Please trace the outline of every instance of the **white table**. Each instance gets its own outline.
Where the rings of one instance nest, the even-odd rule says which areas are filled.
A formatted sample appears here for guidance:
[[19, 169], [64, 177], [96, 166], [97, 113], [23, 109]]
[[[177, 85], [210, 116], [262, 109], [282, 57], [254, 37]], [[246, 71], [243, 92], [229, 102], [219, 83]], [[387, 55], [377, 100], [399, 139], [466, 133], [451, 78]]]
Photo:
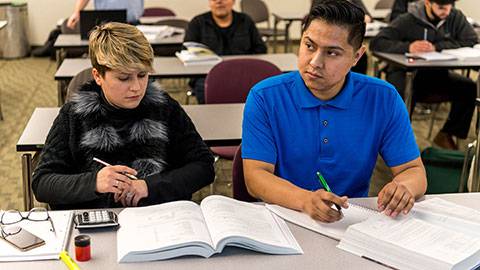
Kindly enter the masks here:
[[[314, 270], [347, 269], [366, 270], [391, 269], [384, 266], [336, 248], [338, 241], [329, 238], [287, 222], [289, 227], [297, 241], [304, 251], [304, 255], [269, 255], [232, 247], [226, 247], [222, 253], [207, 259], [200, 257], [181, 257], [163, 261], [117, 264], [116, 234], [114, 231], [96, 232], [88, 233], [92, 240], [92, 259], [87, 262], [78, 262], [79, 267], [83, 270], [94, 269], [131, 269], [140, 270], [161, 269], [190, 270], [194, 269], [203, 270], [222, 269], [241, 270], [245, 269], [252, 270], [268, 270], [273, 269], [277, 270], [290, 269]], [[27, 270], [38, 269], [65, 270], [66, 268], [62, 261], [52, 260], [48, 261], [0, 263], [0, 268], [5, 269]], [[480, 193], [463, 193], [461, 194], [447, 194], [434, 196], [469, 207], [478, 207], [480, 203]], [[78, 230], [73, 229], [68, 250], [70, 255], [74, 258], [73, 237], [79, 234]], [[366, 204], [375, 205], [376, 198], [352, 199], [359, 200]]]

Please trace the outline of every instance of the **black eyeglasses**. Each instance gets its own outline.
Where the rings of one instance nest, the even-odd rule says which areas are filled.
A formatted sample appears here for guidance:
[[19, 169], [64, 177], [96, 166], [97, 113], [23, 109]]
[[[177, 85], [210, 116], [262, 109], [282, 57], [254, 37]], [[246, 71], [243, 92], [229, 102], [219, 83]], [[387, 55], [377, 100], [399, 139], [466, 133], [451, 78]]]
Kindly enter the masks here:
[[57, 234], [52, 220], [49, 214], [47, 209], [40, 207], [31, 209], [25, 216], [18, 210], [8, 210], [2, 213], [0, 219], [1, 231], [4, 238], [10, 235], [14, 235], [19, 233], [23, 229], [19, 226], [9, 226], [18, 223], [23, 220], [26, 219], [30, 221], [50, 221], [51, 227], [51, 231]]

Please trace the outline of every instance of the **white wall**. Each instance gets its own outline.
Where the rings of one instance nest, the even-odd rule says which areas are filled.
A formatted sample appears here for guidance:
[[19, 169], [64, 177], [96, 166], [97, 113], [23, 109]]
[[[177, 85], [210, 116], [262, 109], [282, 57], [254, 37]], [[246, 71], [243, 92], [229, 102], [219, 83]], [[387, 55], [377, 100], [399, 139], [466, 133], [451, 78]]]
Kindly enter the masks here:
[[[28, 4], [29, 20], [29, 38], [32, 45], [40, 45], [44, 43], [47, 38], [49, 33], [55, 26], [59, 19], [68, 17], [73, 10], [75, 0], [27, 0]], [[189, 19], [198, 14], [208, 10], [208, 0], [145, 0], [145, 7], [160, 6], [170, 8], [179, 16]], [[264, 0], [268, 5], [270, 12], [307, 12], [310, 5], [310, 0]], [[480, 10], [478, 7], [478, 0], [462, 0], [457, 2], [457, 7], [461, 9], [466, 15], [471, 17], [480, 22]], [[294, 39], [299, 37], [300, 28], [299, 23], [293, 23], [291, 29], [291, 35]], [[377, 0], [364, 0], [366, 7], [372, 9]], [[240, 0], [236, 0], [235, 10], [239, 10], [239, 4]], [[0, 2], [10, 2], [7, 0], [0, 0]]]

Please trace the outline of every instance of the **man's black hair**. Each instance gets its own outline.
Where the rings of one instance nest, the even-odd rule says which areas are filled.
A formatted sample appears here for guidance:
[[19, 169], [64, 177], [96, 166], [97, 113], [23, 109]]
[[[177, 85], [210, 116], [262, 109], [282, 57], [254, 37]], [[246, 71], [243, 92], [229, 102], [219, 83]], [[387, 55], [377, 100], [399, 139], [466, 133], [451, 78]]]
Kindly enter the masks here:
[[452, 5], [454, 4], [456, 0], [430, 0], [430, 2], [435, 3], [439, 5], [445, 5], [452, 4]]
[[347, 28], [349, 32], [348, 39], [348, 43], [355, 49], [359, 49], [362, 44], [366, 29], [366, 25], [364, 21], [365, 15], [364, 11], [356, 5], [346, 0], [325, 0], [317, 5], [312, 6], [310, 11], [303, 23], [302, 32], [304, 32], [310, 25], [313, 20], [318, 19], [330, 24], [336, 25]]

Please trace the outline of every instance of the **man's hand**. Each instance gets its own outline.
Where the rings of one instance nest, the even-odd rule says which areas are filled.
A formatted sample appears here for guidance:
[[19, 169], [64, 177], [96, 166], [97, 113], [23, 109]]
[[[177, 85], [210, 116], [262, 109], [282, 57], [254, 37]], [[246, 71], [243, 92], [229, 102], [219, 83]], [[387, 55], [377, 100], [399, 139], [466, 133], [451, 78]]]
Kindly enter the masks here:
[[415, 199], [411, 192], [401, 183], [397, 183], [396, 181], [392, 181], [385, 186], [379, 193], [377, 202], [379, 210], [381, 211], [385, 210], [385, 215], [395, 217], [402, 212], [406, 214], [410, 211], [414, 204]]
[[332, 208], [333, 203], [339, 206], [344, 208], [348, 208], [347, 196], [339, 197], [333, 193], [321, 189], [314, 192], [310, 192], [304, 203], [303, 208], [303, 212], [309, 214], [313, 219], [328, 223], [334, 222], [340, 220], [342, 217], [342, 213]]
[[435, 46], [430, 42], [426, 40], [419, 40], [412, 42], [409, 46], [409, 52], [412, 53], [432, 52], [435, 51]]
[[115, 201], [119, 200], [122, 204], [124, 206], [137, 206], [140, 199], [144, 198], [148, 196], [148, 187], [145, 181], [146, 180], [132, 180], [131, 185], [120, 194], [119, 195], [115, 194]]
[[128, 189], [132, 181], [128, 177], [123, 174], [125, 173], [129, 173], [136, 176], [137, 172], [135, 170], [126, 166], [118, 165], [113, 166], [107, 166], [98, 171], [96, 181], [96, 192], [103, 193], [111, 192], [114, 193], [121, 193], [124, 189]]

